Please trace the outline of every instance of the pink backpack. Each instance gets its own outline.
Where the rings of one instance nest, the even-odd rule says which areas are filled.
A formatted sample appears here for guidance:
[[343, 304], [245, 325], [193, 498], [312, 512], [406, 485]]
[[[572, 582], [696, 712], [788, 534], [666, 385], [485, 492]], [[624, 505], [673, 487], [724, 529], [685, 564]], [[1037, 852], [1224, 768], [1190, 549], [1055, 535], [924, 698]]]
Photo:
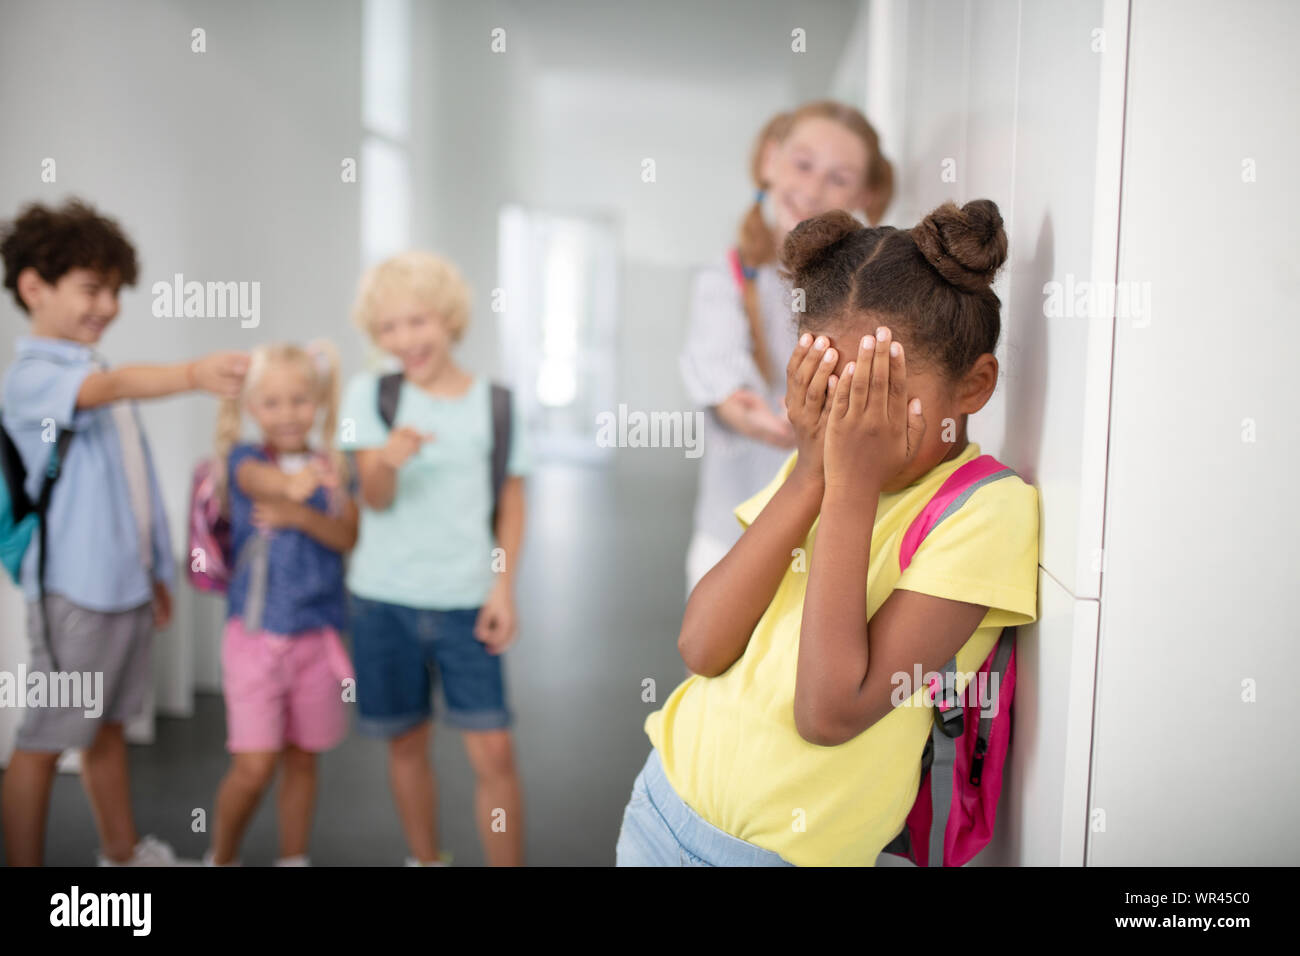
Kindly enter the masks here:
[[215, 462], [211, 459], [203, 459], [197, 465], [193, 475], [189, 517], [189, 581], [199, 591], [226, 594], [231, 574], [231, 529], [229, 521], [223, 514], [216, 488]]
[[[929, 688], [930, 700], [935, 701], [934, 720], [945, 741], [954, 741], [952, 799], [943, 839], [943, 866], [963, 866], [988, 844], [992, 836], [1010, 738], [1015, 677], [1015, 628], [1006, 628], [976, 675], [959, 696], [955, 688], [956, 656], [943, 669], [942, 682], [932, 677]], [[985, 454], [957, 468], [906, 530], [900, 545], [900, 568], [905, 571], [927, 533], [957, 510], [983, 485], [1016, 474], [991, 456]], [[929, 866], [931, 828], [933, 815], [930, 769], [934, 761], [935, 737], [932, 729], [922, 755], [920, 788], [903, 830], [883, 851], [908, 858], [918, 866]], [[994, 714], [982, 714], [981, 703], [988, 703]], [[981, 689], [985, 691], [989, 701], [981, 701]]]

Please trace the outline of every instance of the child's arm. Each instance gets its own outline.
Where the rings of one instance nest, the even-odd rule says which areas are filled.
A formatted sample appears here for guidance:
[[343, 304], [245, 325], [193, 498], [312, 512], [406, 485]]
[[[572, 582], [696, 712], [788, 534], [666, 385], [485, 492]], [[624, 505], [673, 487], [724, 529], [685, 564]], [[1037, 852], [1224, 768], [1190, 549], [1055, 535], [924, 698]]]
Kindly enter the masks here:
[[253, 523], [259, 527], [270, 528], [289, 528], [301, 531], [329, 549], [342, 553], [349, 552], [356, 543], [358, 527], [358, 516], [355, 502], [348, 496], [344, 501], [342, 514], [336, 517], [321, 512], [304, 503], [283, 499], [255, 502], [253, 510]]
[[825, 454], [826, 486], [801, 623], [794, 710], [800, 736], [812, 743], [832, 747], [853, 738], [889, 712], [894, 673], [910, 675], [919, 661], [925, 673], [942, 667], [973, 634], [988, 608], [896, 589], [868, 622], [864, 592], [873, 530], [881, 488], [912, 459], [925, 428], [917, 399], [908, 410], [902, 349], [891, 359], [887, 334], [878, 342], [868, 336], [855, 365], [847, 366], [832, 399]]
[[433, 439], [434, 435], [420, 432], [408, 426], [392, 429], [385, 445], [379, 448], [356, 450], [356, 459], [363, 502], [374, 511], [385, 510], [391, 505], [396, 491], [397, 472], [424, 443]]
[[679, 652], [690, 671], [705, 676], [716, 676], [729, 668], [744, 652], [753, 631], [789, 567], [793, 550], [803, 542], [821, 506], [823, 490], [822, 456], [828, 385], [834, 382], [836, 354], [824, 337], [805, 336], [793, 352], [787, 370], [787, 408], [798, 438], [798, 459], [789, 476], [729, 553], [699, 581], [689, 597], [678, 641]]
[[138, 365], [93, 372], [86, 376], [78, 392], [76, 404], [77, 409], [91, 408], [126, 399], [156, 398], [192, 390], [207, 391], [226, 399], [239, 396], [249, 357], [240, 352], [217, 352], [189, 362], [167, 365]]
[[517, 475], [507, 476], [501, 491], [495, 530], [497, 544], [504, 551], [505, 559], [499, 578], [512, 592], [515, 579], [516, 563], [520, 550], [524, 523], [525, 503], [523, 478]]
[[239, 462], [235, 472], [235, 482], [243, 493], [255, 501], [270, 501], [278, 499], [287, 499], [297, 503], [305, 502], [319, 486], [334, 487], [337, 482], [313, 464], [294, 473], [286, 473], [274, 464], [249, 457]]
[[490, 653], [499, 654], [507, 649], [515, 636], [516, 626], [513, 597], [515, 574], [523, 532], [525, 499], [523, 477], [509, 476], [502, 487], [495, 526], [496, 543], [506, 554], [488, 598], [481, 610], [475, 624], [475, 636], [485, 644]]

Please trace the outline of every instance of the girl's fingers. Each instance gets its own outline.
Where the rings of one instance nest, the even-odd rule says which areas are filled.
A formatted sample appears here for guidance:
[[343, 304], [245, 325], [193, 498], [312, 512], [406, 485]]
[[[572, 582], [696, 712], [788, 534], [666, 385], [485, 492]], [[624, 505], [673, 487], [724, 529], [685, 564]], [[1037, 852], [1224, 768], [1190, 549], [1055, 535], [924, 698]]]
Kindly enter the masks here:
[[889, 328], [883, 326], [877, 329], [871, 367], [869, 403], [882, 420], [887, 419], [888, 413], [890, 361], [889, 348], [892, 338]]
[[926, 423], [922, 413], [922, 406], [920, 398], [913, 398], [907, 405], [907, 426], [908, 450], [909, 458], [915, 455], [925, 434], [926, 428]]
[[847, 397], [853, 410], [864, 411], [867, 406], [871, 381], [871, 372], [875, 346], [875, 337], [868, 335], [861, 340], [857, 359], [854, 363], [854, 371], [851, 392]]
[[834, 348], [826, 348], [822, 354], [822, 359], [818, 364], [809, 383], [806, 399], [806, 403], [817, 409], [819, 413], [827, 398], [827, 382], [837, 363], [838, 355]]
[[[803, 349], [797, 368], [788, 383], [787, 395], [793, 395], [797, 410], [801, 410], [806, 402], [810, 383], [817, 370], [829, 340], [824, 336], [812, 337], [810, 333], [804, 333], [811, 341], [809, 347]], [[800, 353], [801, 348], [796, 348], [796, 356]]]
[[831, 401], [832, 406], [831, 415], [837, 418], [842, 418], [849, 412], [852, 391], [856, 386], [854, 381], [858, 376], [855, 362], [850, 362], [839, 377]]
[[801, 403], [808, 382], [815, 367], [815, 356], [816, 346], [820, 339], [805, 333], [800, 342], [805, 338], [809, 340], [809, 344], [797, 346], [792, 356], [792, 362], [793, 368], [789, 376], [787, 392], [794, 395], [796, 401]]
[[803, 360], [812, 346], [813, 336], [805, 331], [800, 337], [792, 353], [787, 365], [787, 380], [790, 385], [794, 384], [798, 372], [802, 365]]
[[902, 423], [907, 420], [907, 391], [905, 359], [902, 344], [896, 340], [890, 343], [888, 414], [889, 422]]
[[801, 390], [800, 394], [806, 398], [812, 379], [819, 369], [822, 360], [829, 344], [829, 340], [824, 336], [815, 336], [811, 347], [804, 356], [798, 375]]

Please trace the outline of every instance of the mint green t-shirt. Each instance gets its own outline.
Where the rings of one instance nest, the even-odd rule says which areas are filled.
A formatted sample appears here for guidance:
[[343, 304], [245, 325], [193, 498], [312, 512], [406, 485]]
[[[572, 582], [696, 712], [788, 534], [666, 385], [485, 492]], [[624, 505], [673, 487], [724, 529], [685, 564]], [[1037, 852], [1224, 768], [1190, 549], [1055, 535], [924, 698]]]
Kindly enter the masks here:
[[[372, 510], [362, 502], [358, 542], [351, 556], [346, 584], [359, 597], [417, 608], [442, 610], [480, 607], [494, 584], [492, 552], [496, 545], [490, 522], [492, 503], [490, 464], [492, 433], [489, 381], [476, 375], [466, 394], [457, 398], [435, 397], [403, 380], [395, 423], [435, 435], [399, 469], [394, 499], [386, 510]], [[389, 433], [378, 412], [378, 376], [362, 373], [349, 381], [339, 413], [341, 445], [346, 451], [384, 446]], [[524, 475], [529, 467], [517, 405], [512, 410], [512, 432], [506, 475]]]

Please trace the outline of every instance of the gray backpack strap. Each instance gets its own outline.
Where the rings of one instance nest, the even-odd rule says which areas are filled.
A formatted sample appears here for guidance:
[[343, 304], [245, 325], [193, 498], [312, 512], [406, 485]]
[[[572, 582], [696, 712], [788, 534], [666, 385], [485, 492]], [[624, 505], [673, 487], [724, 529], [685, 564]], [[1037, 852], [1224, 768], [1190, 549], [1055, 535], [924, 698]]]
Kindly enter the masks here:
[[404, 373], [396, 372], [382, 376], [378, 381], [378, 409], [380, 417], [387, 427], [391, 429], [395, 420]]
[[492, 499], [493, 503], [492, 518], [492, 527], [495, 532], [497, 514], [501, 492], [505, 482], [512, 435], [512, 407], [510, 390], [503, 386], [493, 383], [491, 389], [492, 438], [491, 463]]
[[[1004, 674], [1015, 644], [1015, 627], [1005, 627], [999, 637], [990, 666], [989, 679], [992, 684], [996, 674], [996, 686], [1000, 691]], [[983, 758], [988, 746], [993, 718], [982, 711], [978, 723], [974, 758], [971, 769], [971, 784], [978, 787], [982, 774]], [[1001, 707], [1004, 703], [999, 700], [996, 706]]]
[[947, 822], [952, 810], [954, 769], [957, 745], [956, 739], [941, 733], [932, 733], [931, 737], [934, 742], [934, 749], [931, 762], [932, 770], [930, 779], [933, 815], [929, 837], [929, 866], [942, 867], [944, 858], [944, 845]]

